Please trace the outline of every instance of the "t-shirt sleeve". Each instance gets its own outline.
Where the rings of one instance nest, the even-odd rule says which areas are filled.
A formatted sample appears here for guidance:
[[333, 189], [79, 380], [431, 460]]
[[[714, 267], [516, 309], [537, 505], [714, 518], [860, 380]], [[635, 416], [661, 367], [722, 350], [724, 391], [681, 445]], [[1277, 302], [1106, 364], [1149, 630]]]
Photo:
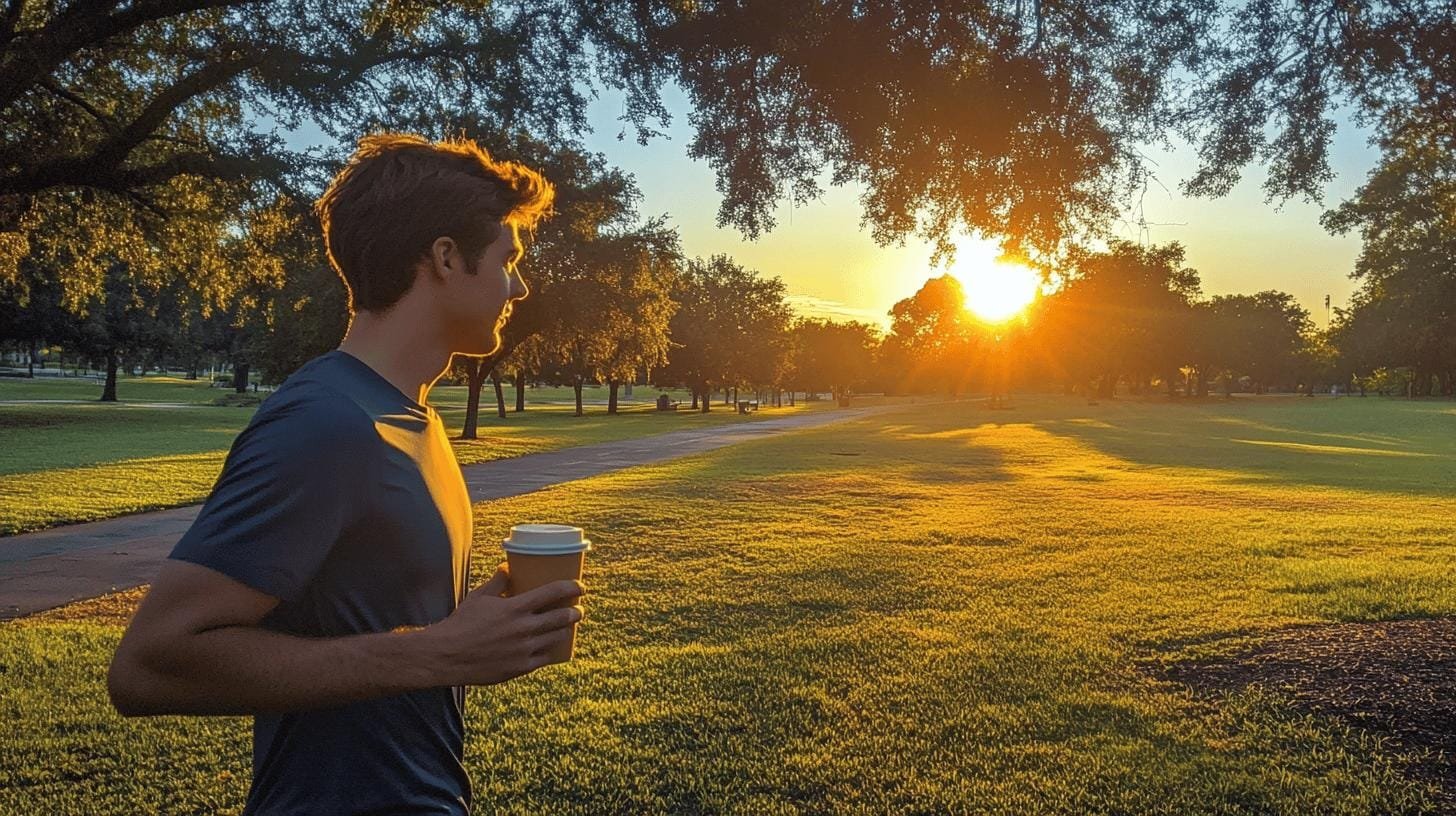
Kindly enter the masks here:
[[251, 587], [285, 601], [295, 600], [317, 571], [345, 529], [356, 521], [367, 505], [377, 438], [367, 415], [352, 400], [327, 392], [315, 394], [278, 394], [279, 405], [264, 405], [250, 424], [235, 440], [220, 476], [198, 516], [169, 557], [211, 568]]

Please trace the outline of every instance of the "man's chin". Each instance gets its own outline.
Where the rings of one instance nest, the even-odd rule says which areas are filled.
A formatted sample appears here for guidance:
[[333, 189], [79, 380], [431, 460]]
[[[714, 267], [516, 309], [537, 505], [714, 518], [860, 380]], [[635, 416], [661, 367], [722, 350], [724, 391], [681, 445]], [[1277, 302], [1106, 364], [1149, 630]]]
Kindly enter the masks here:
[[500, 349], [502, 341], [498, 328], [491, 336], [477, 340], [473, 340], [461, 344], [462, 347], [454, 349], [452, 353], [466, 356], [479, 357], [489, 356], [496, 353]]

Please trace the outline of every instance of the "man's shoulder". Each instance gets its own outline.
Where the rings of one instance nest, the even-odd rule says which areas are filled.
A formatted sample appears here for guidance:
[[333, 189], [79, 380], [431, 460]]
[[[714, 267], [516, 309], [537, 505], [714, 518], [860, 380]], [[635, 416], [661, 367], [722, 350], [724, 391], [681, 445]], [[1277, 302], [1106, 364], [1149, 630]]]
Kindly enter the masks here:
[[249, 427], [268, 430], [268, 436], [292, 438], [301, 448], [315, 449], [323, 445], [364, 445], [377, 440], [373, 419], [353, 398], [327, 383], [315, 378], [291, 379], [264, 401], [253, 418]]

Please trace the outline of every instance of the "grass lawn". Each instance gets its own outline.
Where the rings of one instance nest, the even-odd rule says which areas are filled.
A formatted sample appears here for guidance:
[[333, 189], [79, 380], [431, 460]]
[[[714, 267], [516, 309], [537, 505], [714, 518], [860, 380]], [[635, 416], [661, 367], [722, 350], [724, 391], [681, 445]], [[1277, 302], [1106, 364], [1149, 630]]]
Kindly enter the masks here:
[[[1449, 402], [1271, 399], [1183, 405], [1041, 399], [993, 412], [975, 403], [920, 407], [740, 445], [666, 464], [638, 468], [476, 507], [477, 579], [499, 559], [498, 540], [512, 522], [553, 519], [585, 526], [596, 544], [589, 558], [587, 612], [574, 663], [469, 694], [467, 762], [481, 814], [788, 814], [1391, 814], [1436, 812], [1431, 790], [1403, 775], [1404, 759], [1383, 743], [1324, 718], [1300, 715], [1275, 693], [1237, 692], [1211, 703], [1155, 676], [1149, 665], [1217, 651], [1290, 623], [1456, 614], [1450, 520], [1456, 512], [1456, 408]], [[104, 670], [136, 592], [0, 625], [0, 710], [8, 729], [0, 780], [0, 813], [189, 813], [240, 808], [248, 780], [248, 721], [238, 718], [121, 720], [106, 706]]]
[[[210, 387], [206, 379], [194, 380], [170, 376], [153, 375], [144, 377], [118, 376], [118, 399], [123, 402], [210, 404], [217, 398], [232, 391], [228, 389]], [[2, 377], [0, 381], [0, 401], [19, 400], [99, 400], [105, 382], [94, 377], [41, 377], [31, 378]]]
[[[212, 406], [211, 400], [229, 391], [183, 380], [155, 377], [126, 379], [119, 387], [124, 404], [18, 404], [0, 405], [0, 536], [148, 510], [191, 504], [203, 500], [217, 478], [232, 440], [246, 425], [255, 409]], [[625, 403], [619, 416], [607, 415], [605, 407], [588, 405], [585, 417], [575, 417], [573, 407], [553, 403], [571, 389], [529, 389], [528, 411], [501, 419], [495, 415], [493, 390], [487, 389], [477, 441], [455, 440], [455, 452], [462, 465], [543, 451], [739, 421], [750, 421], [828, 406], [827, 402], [801, 403], [798, 408], [768, 409], [743, 418], [721, 404], [706, 416], [686, 411], [659, 413], [643, 403]], [[0, 399], [93, 399], [100, 390], [81, 380], [33, 381], [0, 380]], [[464, 420], [466, 388], [442, 386], [431, 397], [452, 436], [458, 436]], [[638, 399], [656, 399], [657, 389], [638, 388]], [[590, 389], [588, 399], [605, 398], [605, 389]], [[193, 407], [160, 407], [154, 403], [189, 404]], [[508, 407], [513, 407], [513, 392], [508, 392]]]

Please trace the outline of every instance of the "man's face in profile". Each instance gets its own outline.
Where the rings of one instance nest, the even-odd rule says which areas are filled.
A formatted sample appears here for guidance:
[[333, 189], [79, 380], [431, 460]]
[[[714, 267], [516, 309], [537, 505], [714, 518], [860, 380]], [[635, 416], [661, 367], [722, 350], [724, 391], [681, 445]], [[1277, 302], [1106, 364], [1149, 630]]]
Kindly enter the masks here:
[[481, 254], [470, 274], [457, 276], [447, 284], [444, 295], [452, 326], [452, 352], [471, 355], [485, 355], [493, 353], [499, 347], [501, 331], [510, 315], [513, 301], [525, 298], [529, 290], [517, 272], [516, 266], [524, 251], [514, 224], [502, 223], [499, 236]]

